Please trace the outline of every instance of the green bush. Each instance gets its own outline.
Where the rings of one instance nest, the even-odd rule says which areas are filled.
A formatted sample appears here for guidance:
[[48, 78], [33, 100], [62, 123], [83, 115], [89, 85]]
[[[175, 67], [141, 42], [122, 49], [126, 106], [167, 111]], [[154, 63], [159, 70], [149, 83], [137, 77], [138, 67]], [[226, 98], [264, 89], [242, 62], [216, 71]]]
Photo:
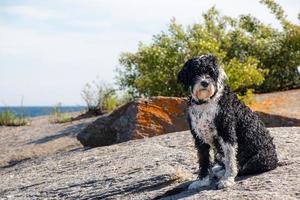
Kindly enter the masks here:
[[16, 116], [12, 111], [6, 110], [8, 111], [1, 112], [0, 115], [0, 126], [20, 126], [27, 125], [28, 123], [28, 119], [23, 116]]
[[285, 18], [284, 12], [281, 7], [272, 0], [262, 0], [261, 3], [265, 4], [282, 24], [282, 30], [275, 29], [268, 25], [264, 24], [254, 17], [249, 15], [243, 15], [237, 18], [233, 18], [226, 16], [221, 16], [217, 10], [213, 7], [203, 14], [203, 23], [198, 23], [185, 27], [177, 23], [175, 19], [171, 21], [167, 32], [162, 32], [153, 36], [152, 43], [147, 45], [142, 43], [139, 44], [138, 51], [134, 53], [127, 52], [122, 54], [119, 60], [122, 68], [118, 68], [118, 82], [122, 89], [126, 89], [134, 96], [155, 96], [159, 95], [170, 96], [182, 96], [187, 94], [177, 82], [177, 74], [187, 60], [195, 56], [211, 53], [217, 56], [220, 64], [226, 71], [228, 78], [228, 82], [233, 89], [241, 95], [249, 95], [253, 90], [264, 92], [294, 88], [300, 86], [300, 79], [297, 70], [297, 66], [300, 65], [300, 30], [299, 26], [291, 23]]

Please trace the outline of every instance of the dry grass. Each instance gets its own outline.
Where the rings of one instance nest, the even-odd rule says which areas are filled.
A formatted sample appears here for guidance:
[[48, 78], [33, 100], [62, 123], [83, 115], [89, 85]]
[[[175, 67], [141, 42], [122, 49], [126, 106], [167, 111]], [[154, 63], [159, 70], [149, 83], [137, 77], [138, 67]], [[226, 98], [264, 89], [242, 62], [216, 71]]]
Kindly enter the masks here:
[[50, 123], [64, 123], [71, 122], [73, 119], [70, 115], [62, 113], [61, 110], [61, 103], [58, 103], [57, 105], [53, 107], [53, 110], [49, 116], [49, 119]]
[[72, 117], [67, 114], [59, 113], [52, 113], [49, 117], [50, 124], [51, 123], [65, 123], [70, 122], [74, 119]]
[[29, 122], [29, 120], [23, 116], [17, 116], [12, 112], [8, 110], [9, 111], [5, 111], [1, 113], [0, 114], [0, 126], [23, 126], [28, 124]]

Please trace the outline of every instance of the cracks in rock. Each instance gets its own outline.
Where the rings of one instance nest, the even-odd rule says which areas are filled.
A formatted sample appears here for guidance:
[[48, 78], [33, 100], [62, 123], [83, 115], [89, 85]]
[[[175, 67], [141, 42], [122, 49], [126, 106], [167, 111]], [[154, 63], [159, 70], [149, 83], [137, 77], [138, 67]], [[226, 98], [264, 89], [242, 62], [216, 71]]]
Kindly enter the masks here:
[[287, 166], [292, 164], [295, 162], [289, 161], [279, 161], [278, 163], [278, 167]]
[[173, 176], [169, 177], [171, 176], [169, 174], [167, 174], [162, 175], [140, 181], [133, 184], [121, 186], [119, 189], [113, 188], [101, 194], [89, 195], [82, 199], [91, 199], [89, 198], [96, 199], [108, 199], [112, 197], [114, 197], [118, 195], [122, 195], [123, 196], [127, 194], [141, 193], [141, 192], [158, 190], [171, 184], [177, 181], [179, 177]]
[[0, 165], [0, 169], [3, 168], [1, 169], [9, 168], [21, 163], [31, 159], [32, 158], [24, 158], [22, 159], [18, 159], [10, 160], [7, 165], [1, 166]]

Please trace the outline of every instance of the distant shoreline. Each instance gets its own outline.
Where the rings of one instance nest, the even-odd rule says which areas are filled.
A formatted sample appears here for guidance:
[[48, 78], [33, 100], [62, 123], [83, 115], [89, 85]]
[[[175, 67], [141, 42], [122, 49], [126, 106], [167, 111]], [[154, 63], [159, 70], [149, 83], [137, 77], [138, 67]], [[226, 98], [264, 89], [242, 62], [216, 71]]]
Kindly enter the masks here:
[[[54, 110], [55, 106], [0, 106], [0, 113], [7, 111], [10, 111], [14, 113], [15, 115], [20, 116], [29, 117], [33, 117], [46, 116], [51, 114]], [[64, 113], [80, 112], [86, 109], [86, 107], [84, 106], [63, 106], [55, 108], [59, 110], [59, 112]]]

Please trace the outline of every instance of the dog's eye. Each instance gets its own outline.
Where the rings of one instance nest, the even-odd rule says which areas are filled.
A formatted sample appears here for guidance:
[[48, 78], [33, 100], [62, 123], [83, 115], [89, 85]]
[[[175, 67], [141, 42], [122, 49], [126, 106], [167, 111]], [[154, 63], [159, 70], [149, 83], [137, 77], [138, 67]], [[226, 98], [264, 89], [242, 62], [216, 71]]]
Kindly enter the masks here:
[[201, 76], [197, 75], [195, 75], [193, 79], [195, 81], [196, 81], [201, 79]]
[[214, 69], [210, 68], [209, 71], [209, 75], [211, 76], [213, 76], [217, 73], [216, 72]]

